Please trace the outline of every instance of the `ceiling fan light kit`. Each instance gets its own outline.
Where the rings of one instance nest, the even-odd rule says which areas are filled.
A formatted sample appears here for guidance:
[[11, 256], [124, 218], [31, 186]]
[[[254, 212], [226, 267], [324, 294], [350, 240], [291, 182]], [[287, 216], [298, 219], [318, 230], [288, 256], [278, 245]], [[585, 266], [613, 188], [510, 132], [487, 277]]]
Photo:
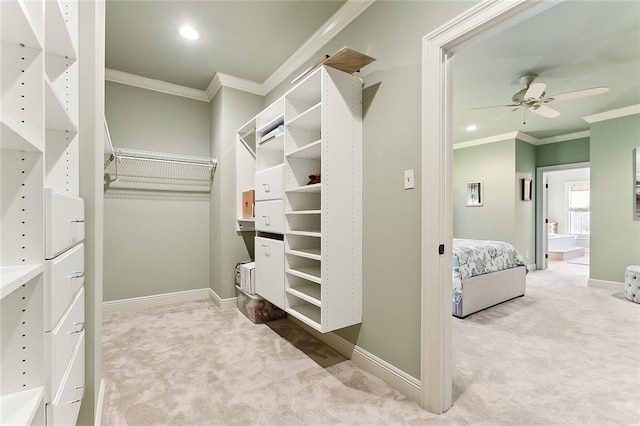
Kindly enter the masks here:
[[609, 88], [603, 86], [578, 90], [550, 96], [547, 96], [545, 91], [546, 87], [545, 83], [535, 81], [538, 76], [535, 74], [527, 74], [520, 77], [519, 80], [525, 87], [514, 94], [511, 99], [511, 104], [474, 108], [472, 109], [481, 109], [499, 107], [512, 107], [514, 111], [520, 108], [527, 109], [545, 118], [555, 118], [559, 116], [560, 112], [548, 106], [549, 103], [578, 99], [585, 97], [598, 95], [607, 92]]

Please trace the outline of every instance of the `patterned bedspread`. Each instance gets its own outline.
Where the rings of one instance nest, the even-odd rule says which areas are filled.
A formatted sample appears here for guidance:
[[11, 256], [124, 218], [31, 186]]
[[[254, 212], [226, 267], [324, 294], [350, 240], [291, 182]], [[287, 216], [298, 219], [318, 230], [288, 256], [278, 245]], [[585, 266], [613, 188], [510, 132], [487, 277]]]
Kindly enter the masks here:
[[512, 245], [506, 242], [496, 241], [465, 239], [453, 239], [453, 300], [457, 305], [462, 297], [462, 280], [471, 277], [488, 273], [521, 266], [526, 266], [525, 261]]

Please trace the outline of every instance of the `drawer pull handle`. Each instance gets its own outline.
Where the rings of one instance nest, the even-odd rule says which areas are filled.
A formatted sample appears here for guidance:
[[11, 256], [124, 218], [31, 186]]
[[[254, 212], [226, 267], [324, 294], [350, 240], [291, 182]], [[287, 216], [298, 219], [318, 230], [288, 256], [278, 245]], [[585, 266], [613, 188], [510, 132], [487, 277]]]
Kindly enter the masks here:
[[85, 389], [86, 386], [84, 385], [77, 385], [79, 386], [75, 386], [74, 389]]
[[270, 184], [263, 183], [263, 185], [262, 183], [265, 192], [270, 192]]
[[266, 215], [261, 216], [263, 217], [265, 225], [270, 225], [270, 216]]
[[79, 219], [75, 220], [70, 220], [71, 223], [85, 223], [85, 220], [83, 219]]
[[68, 277], [71, 278], [81, 278], [85, 276], [84, 270], [80, 272], [74, 272], [74, 275]]
[[264, 252], [266, 256], [270, 256], [270, 247], [268, 245], [264, 244], [262, 244], [263, 249], [264, 247]]
[[78, 403], [82, 401], [82, 398], [74, 400], [68, 402], [68, 404], [73, 404]]

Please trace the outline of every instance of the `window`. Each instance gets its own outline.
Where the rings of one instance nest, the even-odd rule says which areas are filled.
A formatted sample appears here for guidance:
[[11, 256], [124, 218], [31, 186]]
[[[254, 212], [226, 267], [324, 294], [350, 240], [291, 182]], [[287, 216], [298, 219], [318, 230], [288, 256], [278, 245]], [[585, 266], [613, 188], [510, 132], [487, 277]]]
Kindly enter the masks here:
[[588, 236], [590, 233], [590, 186], [589, 182], [572, 182], [568, 184], [569, 209], [569, 226], [570, 234]]

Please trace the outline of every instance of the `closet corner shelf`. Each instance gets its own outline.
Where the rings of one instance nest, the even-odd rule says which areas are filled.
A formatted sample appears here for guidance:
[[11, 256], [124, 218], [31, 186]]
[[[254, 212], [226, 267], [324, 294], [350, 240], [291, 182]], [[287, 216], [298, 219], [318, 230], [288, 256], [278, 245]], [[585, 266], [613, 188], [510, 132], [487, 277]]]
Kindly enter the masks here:
[[44, 386], [38, 387], [23, 391], [7, 394], [0, 396], [0, 424], [7, 425], [30, 425], [34, 419], [43, 399], [44, 393]]
[[8, 149], [25, 151], [30, 152], [42, 152], [42, 149], [31, 141], [29, 139], [21, 130], [12, 126], [3, 120], [0, 121], [0, 149]]
[[0, 299], [2, 299], [43, 272], [43, 264], [27, 264], [29, 265], [5, 266], [0, 268], [0, 275], [1, 279], [0, 286]]
[[46, 112], [45, 114], [46, 128], [50, 129], [71, 131], [75, 133], [77, 132], [77, 126], [67, 110], [64, 108], [63, 103], [50, 80], [48, 76], [45, 76], [45, 98]]
[[113, 154], [105, 165], [105, 191], [116, 189], [151, 191], [202, 193], [210, 193], [217, 164], [216, 160], [212, 158], [159, 152], [146, 151], [122, 148], [113, 148]]
[[45, 48], [46, 53], [73, 59], [77, 58], [77, 51], [73, 41], [70, 36], [70, 32], [67, 28], [66, 20], [59, 1], [45, 1], [45, 19], [48, 25], [45, 26], [45, 37], [47, 41]]
[[22, 43], [27, 47], [33, 48], [38, 50], [42, 50], [41, 35], [35, 33], [33, 29], [37, 26], [32, 24], [32, 19], [24, 3], [20, 1], [15, 0], [13, 1], [2, 1], [1, 5], [3, 18], [1, 32], [0, 36], [2, 41], [18, 44]]

